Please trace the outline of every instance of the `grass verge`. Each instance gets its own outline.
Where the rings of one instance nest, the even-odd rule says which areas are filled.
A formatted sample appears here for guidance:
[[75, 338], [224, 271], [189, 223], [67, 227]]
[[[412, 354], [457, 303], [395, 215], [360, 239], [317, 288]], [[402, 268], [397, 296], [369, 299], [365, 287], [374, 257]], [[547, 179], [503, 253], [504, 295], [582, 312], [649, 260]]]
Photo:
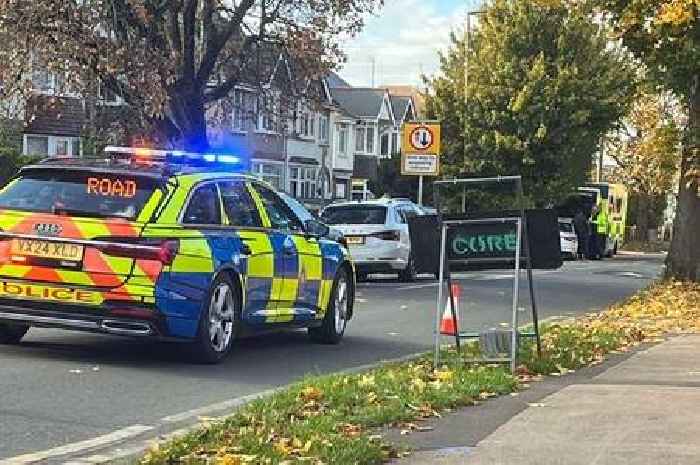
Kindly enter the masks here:
[[[359, 374], [310, 377], [282, 391], [247, 405], [223, 420], [212, 421], [195, 432], [152, 449], [139, 461], [143, 465], [159, 465], [181, 463], [227, 465], [256, 464], [334, 464], [379, 464], [396, 455], [396, 450], [375, 433], [378, 427], [395, 423], [411, 430], [419, 419], [437, 416], [446, 410], [472, 405], [479, 400], [511, 392], [518, 388], [518, 381], [502, 367], [467, 364], [462, 358], [474, 356], [475, 345], [459, 354], [452, 348], [445, 349], [442, 359], [444, 364], [436, 369], [429, 354], [414, 361], [387, 365]], [[605, 312], [542, 327], [543, 357], [538, 359], [534, 344], [527, 342], [521, 348], [521, 376], [526, 379], [534, 374], [560, 374], [585, 366], [601, 362], [607, 353], [626, 349], [645, 340], [653, 340], [671, 331], [700, 332], [700, 285], [663, 283], [655, 285]]]
[[662, 336], [668, 333], [700, 333], [700, 285], [691, 283], [671, 282], [663, 282], [651, 286], [628, 299], [611, 307], [605, 311], [554, 324], [543, 325], [541, 329], [542, 339], [542, 358], [538, 357], [535, 345], [530, 341], [525, 342], [521, 348], [520, 359], [523, 366], [521, 371], [542, 374], [560, 374], [582, 367], [602, 362], [606, 353], [614, 351], [624, 351], [642, 342], [656, 341]]

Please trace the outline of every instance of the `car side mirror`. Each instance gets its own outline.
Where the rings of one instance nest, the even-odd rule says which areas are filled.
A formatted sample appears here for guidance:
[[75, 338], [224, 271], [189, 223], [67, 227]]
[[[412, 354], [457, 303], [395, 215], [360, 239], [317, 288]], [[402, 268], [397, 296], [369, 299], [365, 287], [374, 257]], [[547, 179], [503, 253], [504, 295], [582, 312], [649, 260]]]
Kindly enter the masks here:
[[310, 219], [305, 222], [305, 227], [306, 231], [310, 236], [317, 237], [327, 237], [330, 232], [330, 228], [325, 224], [317, 220]]

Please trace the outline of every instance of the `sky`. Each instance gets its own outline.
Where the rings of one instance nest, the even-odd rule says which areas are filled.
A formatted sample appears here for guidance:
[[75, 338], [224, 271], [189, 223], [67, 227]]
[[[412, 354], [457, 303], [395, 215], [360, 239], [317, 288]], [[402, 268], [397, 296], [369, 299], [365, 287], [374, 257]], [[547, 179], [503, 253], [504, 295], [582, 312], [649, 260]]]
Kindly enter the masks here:
[[385, 0], [385, 6], [374, 15], [368, 18], [364, 29], [358, 36], [345, 42], [344, 49], [348, 56], [348, 61], [338, 74], [354, 86], [372, 86], [372, 64], [374, 60], [374, 86], [398, 84], [419, 85], [421, 74], [433, 75], [439, 68], [438, 51], [446, 48], [449, 43], [449, 35], [451, 30], [465, 27], [466, 11], [478, 9], [482, 0]]

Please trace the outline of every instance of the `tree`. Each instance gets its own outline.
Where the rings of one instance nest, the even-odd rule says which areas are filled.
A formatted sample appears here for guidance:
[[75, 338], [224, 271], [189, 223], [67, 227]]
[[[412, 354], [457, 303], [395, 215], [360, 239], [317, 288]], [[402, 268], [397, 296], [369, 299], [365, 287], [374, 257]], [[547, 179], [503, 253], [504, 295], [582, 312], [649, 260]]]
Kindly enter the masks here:
[[674, 234], [666, 264], [669, 277], [700, 281], [700, 51], [700, 22], [698, 16], [698, 2], [694, 0], [595, 0], [614, 28], [615, 35], [646, 66], [648, 77], [683, 98], [687, 105], [688, 123], [683, 136], [683, 149], [681, 154], [678, 204], [674, 226]]
[[626, 185], [632, 194], [636, 196], [637, 213], [636, 224], [647, 239], [646, 231], [658, 225], [655, 216], [662, 206], [666, 195], [672, 188], [678, 170], [679, 152], [681, 140], [681, 129], [675, 118], [673, 100], [669, 95], [647, 94], [641, 94], [616, 136], [608, 139], [608, 149], [606, 153], [616, 161], [617, 165], [613, 175], [615, 180]]
[[[151, 126], [165, 141], [191, 149], [207, 148], [206, 121], [208, 113], [239, 84], [254, 85], [272, 100], [287, 96], [271, 91], [268, 80], [274, 69], [285, 64], [279, 61], [280, 54], [287, 57], [300, 83], [319, 77], [342, 62], [344, 56], [339, 46], [340, 39], [356, 33], [361, 29], [365, 15], [381, 5], [382, 0], [9, 0], [0, 1], [0, 37], [11, 38], [0, 42], [0, 78], [6, 94], [25, 93], [30, 86], [32, 64], [38, 64], [66, 79], [60, 84], [63, 89], [83, 94], [94, 92], [97, 86], [122, 97], [139, 118], [139, 124]], [[271, 103], [260, 111], [279, 111], [279, 103]]]
[[451, 48], [441, 56], [441, 75], [429, 81], [427, 108], [430, 117], [442, 120], [446, 151], [445, 164], [450, 175], [463, 172], [482, 175], [522, 175], [527, 196], [540, 206], [554, 202], [584, 181], [600, 139], [626, 113], [635, 89], [634, 73], [626, 56], [608, 43], [604, 31], [592, 21], [585, 11], [569, 8], [557, 1], [530, 0], [522, 1], [494, 0], [485, 11], [473, 36], [467, 67], [468, 80], [465, 99], [465, 44], [461, 38], [453, 35]]
[[[406, 197], [418, 202], [418, 176], [401, 176], [401, 154], [395, 153], [389, 158], [380, 160], [376, 179], [369, 182], [369, 189], [378, 196], [388, 195], [394, 197]], [[432, 204], [433, 194], [432, 183], [428, 180], [433, 179], [427, 176], [424, 181], [423, 203], [427, 205]]]

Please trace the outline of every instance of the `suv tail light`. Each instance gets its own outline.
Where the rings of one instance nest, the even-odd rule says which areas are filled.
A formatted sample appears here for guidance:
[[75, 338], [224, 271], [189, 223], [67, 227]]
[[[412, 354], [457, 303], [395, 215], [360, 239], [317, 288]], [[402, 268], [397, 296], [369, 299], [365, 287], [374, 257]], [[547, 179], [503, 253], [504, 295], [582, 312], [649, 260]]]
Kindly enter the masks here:
[[171, 265], [173, 262], [179, 250], [179, 241], [170, 239], [165, 240], [157, 239], [139, 239], [111, 237], [97, 238], [96, 240], [103, 243], [96, 246], [102, 253], [112, 256], [136, 259], [151, 260], [159, 261], [165, 265]]
[[391, 230], [389, 231], [385, 231], [378, 233], [373, 234], [370, 236], [375, 237], [383, 240], [390, 241], [400, 241], [400, 231], [395, 230]]

